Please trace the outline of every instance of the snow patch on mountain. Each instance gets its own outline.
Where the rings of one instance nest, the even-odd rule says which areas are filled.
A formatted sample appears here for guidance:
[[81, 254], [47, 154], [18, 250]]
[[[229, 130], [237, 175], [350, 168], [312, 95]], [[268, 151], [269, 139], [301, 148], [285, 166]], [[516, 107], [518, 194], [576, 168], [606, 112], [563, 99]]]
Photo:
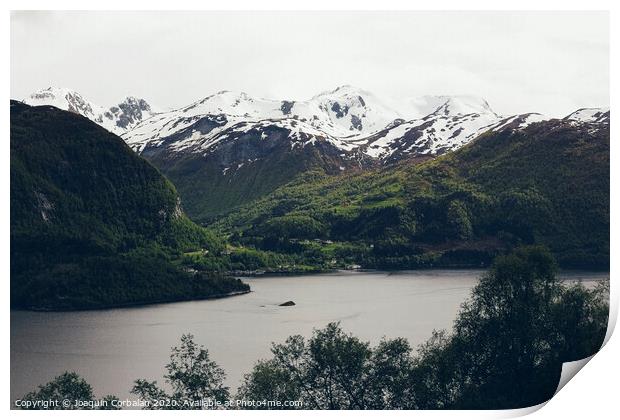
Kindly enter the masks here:
[[523, 114], [511, 116], [503, 119], [493, 126], [488, 128], [493, 131], [500, 131], [505, 129], [509, 129], [518, 130], [523, 129], [532, 124], [538, 122], [544, 121], [550, 119], [542, 114], [536, 113], [526, 113], [528, 114]]
[[580, 123], [600, 123], [609, 122], [610, 118], [610, 107], [605, 107], [603, 108], [582, 108], [570, 114], [563, 119], [566, 120], [575, 122]]
[[324, 92], [315, 96], [308, 101], [294, 103], [291, 111], [310, 122], [310, 124], [326, 132], [332, 136], [354, 138], [361, 138], [383, 129], [389, 124], [402, 117], [399, 113], [385, 104], [372, 93], [349, 85], [344, 85], [333, 90]]
[[107, 108], [96, 104], [88, 100], [76, 91], [67, 88], [49, 87], [31, 94], [28, 98], [24, 98], [22, 102], [34, 106], [48, 105], [79, 114], [95, 122], [110, 131], [119, 135], [135, 127], [139, 123], [155, 114], [151, 107], [145, 100], [129, 96], [114, 106]]
[[438, 154], [457, 149], [472, 140], [483, 132], [492, 128], [501, 119], [490, 107], [484, 99], [471, 96], [425, 96], [414, 102], [418, 112], [425, 112], [432, 108], [434, 110], [424, 117], [405, 122], [383, 131], [370, 138], [364, 152], [371, 157], [380, 159], [397, 158], [414, 153], [418, 155]]

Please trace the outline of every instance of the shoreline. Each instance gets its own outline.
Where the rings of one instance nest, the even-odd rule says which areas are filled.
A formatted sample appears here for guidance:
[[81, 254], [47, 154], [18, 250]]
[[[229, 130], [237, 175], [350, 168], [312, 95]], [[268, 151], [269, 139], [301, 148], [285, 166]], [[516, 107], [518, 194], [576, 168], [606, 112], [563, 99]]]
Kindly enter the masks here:
[[[358, 268], [354, 269], [338, 268], [320, 269], [308, 271], [272, 271], [252, 272], [242, 273], [237, 271], [233, 276], [242, 280], [247, 278], [276, 277], [284, 276], [299, 277], [321, 274], [327, 274], [340, 272], [361, 273], [369, 273], [380, 272], [391, 273], [442, 270], [452, 271], [467, 270], [476, 270], [485, 271], [489, 269], [489, 265], [480, 266], [472, 265], [438, 265], [440, 266], [409, 268]], [[578, 268], [570, 267], [560, 267], [558, 269], [558, 273], [579, 273], [583, 272], [610, 273], [609, 267], [582, 267]], [[232, 273], [225, 273], [229, 275], [233, 275]]]
[[[199, 297], [168, 299], [159, 299], [151, 301], [144, 301], [120, 304], [103, 305], [88, 307], [64, 308], [10, 308], [10, 311], [17, 311], [46, 313], [79, 312], [95, 311], [141, 307], [173, 303], [222, 299], [248, 294], [253, 290], [249, 289], [217, 294], [204, 297]], [[375, 273], [379, 272], [392, 273], [418, 271], [451, 270], [457, 271], [462, 270], [485, 270], [489, 267], [460, 267], [454, 266], [444, 267], [438, 266], [413, 269], [390, 269], [370, 268], [348, 269], [336, 268], [320, 270], [306, 271], [292, 271], [288, 272], [282, 271], [264, 272], [251, 274], [249, 273], [241, 275], [237, 273], [236, 277], [243, 281], [243, 279], [256, 279], [274, 277], [283, 277], [287, 276], [301, 277], [342, 272], [351, 273]], [[581, 272], [610, 273], [609, 270], [601, 269], [591, 269], [559, 268], [558, 275], [565, 273], [579, 274]]]
[[11, 308], [10, 311], [36, 312], [45, 313], [76, 312], [99, 311], [103, 310], [121, 309], [173, 303], [221, 299], [248, 294], [253, 291], [249, 289], [211, 295], [204, 297], [181, 298], [169, 299], [159, 299], [151, 301], [145, 301], [126, 303], [105, 305], [101, 305], [89, 307], [63, 308]]

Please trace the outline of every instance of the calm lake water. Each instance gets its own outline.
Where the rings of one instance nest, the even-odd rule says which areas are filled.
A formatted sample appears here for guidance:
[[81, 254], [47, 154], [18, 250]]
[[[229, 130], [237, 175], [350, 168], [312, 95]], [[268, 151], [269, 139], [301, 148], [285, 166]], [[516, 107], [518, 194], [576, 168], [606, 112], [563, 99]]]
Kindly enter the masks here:
[[[245, 373], [249, 372], [257, 359], [270, 357], [270, 343], [284, 341], [289, 335], [298, 334], [310, 336], [314, 328], [321, 328], [331, 321], [340, 321], [344, 329], [374, 344], [382, 337], [406, 337], [414, 347], [424, 342], [435, 329], [450, 329], [461, 303], [466, 299], [482, 272], [477, 270], [421, 270], [398, 272], [343, 272], [303, 276], [282, 276], [245, 279], [251, 286], [253, 293], [224, 299], [164, 304], [132, 308], [93, 311], [54, 313], [11, 311], [11, 400], [18, 398], [66, 370], [76, 371], [93, 385], [96, 396], [113, 394], [123, 398], [128, 397], [133, 381], [138, 378], [161, 381], [171, 348], [178, 343], [182, 333], [193, 333], [196, 341], [209, 349], [212, 358], [224, 368], [228, 376], [228, 384], [234, 391]], [[561, 277], [573, 281], [582, 281], [591, 286], [597, 279], [610, 277], [608, 273], [584, 272], [564, 272]], [[281, 307], [277, 305], [292, 299], [297, 306]]]

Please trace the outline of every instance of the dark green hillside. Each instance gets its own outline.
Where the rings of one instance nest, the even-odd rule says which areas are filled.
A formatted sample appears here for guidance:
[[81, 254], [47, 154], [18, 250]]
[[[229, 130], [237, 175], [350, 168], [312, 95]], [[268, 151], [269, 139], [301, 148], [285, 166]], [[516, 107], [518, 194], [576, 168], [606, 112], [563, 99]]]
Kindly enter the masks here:
[[308, 255], [336, 265], [357, 263], [367, 267], [400, 268], [427, 266], [476, 266], [488, 264], [496, 254], [518, 245], [534, 243], [548, 245], [564, 267], [609, 267], [609, 126], [577, 125], [564, 121], [554, 120], [532, 125], [524, 130], [509, 130], [487, 133], [460, 150], [426, 162], [404, 162], [388, 168], [353, 175], [329, 176], [319, 172], [307, 173], [269, 195], [215, 222], [214, 227], [231, 235], [233, 241], [266, 249]]
[[247, 289], [237, 280], [189, 274], [175, 263], [184, 252], [203, 249], [215, 254], [223, 250], [223, 243], [212, 234], [194, 224], [183, 215], [176, 190], [155, 168], [132, 152], [121, 139], [83, 117], [51, 107], [31, 107], [11, 100], [11, 306], [19, 308], [63, 309], [87, 308], [206, 297]]
[[556, 253], [562, 265], [608, 266], [609, 262], [610, 156], [609, 124], [603, 127], [585, 124], [577, 127], [568, 122], [557, 121], [537, 124], [523, 132], [512, 135], [508, 132], [484, 136], [468, 148], [441, 163], [442, 167], [453, 166], [459, 168], [459, 175], [480, 186], [498, 199], [499, 211], [493, 224], [489, 224], [489, 229], [503, 229], [527, 242], [539, 242], [550, 246]]

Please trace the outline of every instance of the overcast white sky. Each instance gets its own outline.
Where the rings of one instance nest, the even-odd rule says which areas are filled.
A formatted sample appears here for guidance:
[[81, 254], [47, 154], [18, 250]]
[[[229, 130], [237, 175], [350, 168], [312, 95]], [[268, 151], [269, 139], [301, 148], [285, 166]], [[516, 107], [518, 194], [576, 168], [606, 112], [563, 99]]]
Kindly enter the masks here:
[[18, 100], [41, 88], [50, 86], [71, 87], [96, 103], [109, 106], [127, 95], [139, 96], [162, 108], [180, 107], [220, 90], [239, 90], [255, 96], [300, 100], [343, 84], [352, 84], [381, 96], [395, 99], [426, 94], [472, 94], [484, 97], [496, 112], [504, 115], [535, 111], [551, 116], [563, 116], [580, 107], [609, 106], [609, 21], [607, 12], [209, 12], [196, 12], [16, 12], [11, 16], [11, 97]]

